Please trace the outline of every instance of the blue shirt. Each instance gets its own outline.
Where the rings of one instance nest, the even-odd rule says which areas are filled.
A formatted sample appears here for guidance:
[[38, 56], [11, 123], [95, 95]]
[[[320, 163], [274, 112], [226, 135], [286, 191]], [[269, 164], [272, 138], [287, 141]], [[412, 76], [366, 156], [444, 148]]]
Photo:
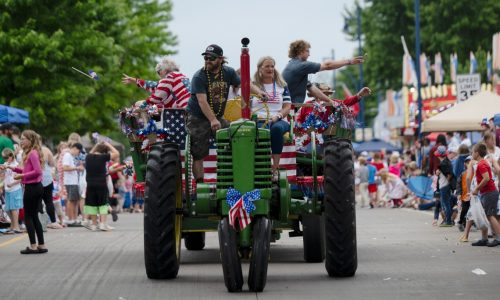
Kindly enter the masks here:
[[289, 61], [282, 73], [283, 77], [287, 83], [290, 92], [292, 103], [303, 103], [305, 99], [307, 87], [308, 77], [309, 74], [313, 74], [319, 71], [321, 67], [321, 64], [302, 60], [297, 58], [294, 58]]
[[376, 167], [370, 164], [367, 165], [368, 169], [368, 183], [370, 184], [374, 184], [375, 182], [375, 176], [377, 171]]

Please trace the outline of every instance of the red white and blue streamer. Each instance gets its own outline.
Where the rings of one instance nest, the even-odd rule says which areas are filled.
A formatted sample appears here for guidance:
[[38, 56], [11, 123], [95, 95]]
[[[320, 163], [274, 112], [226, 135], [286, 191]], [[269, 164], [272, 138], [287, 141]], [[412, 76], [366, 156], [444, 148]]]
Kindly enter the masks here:
[[242, 195], [238, 190], [233, 188], [229, 188], [226, 196], [226, 200], [229, 206], [231, 207], [229, 213], [229, 222], [231, 226], [235, 227], [236, 219], [240, 220], [239, 221], [239, 226], [241, 231], [242, 230], [251, 223], [251, 217], [250, 215], [256, 208], [253, 202], [260, 199], [261, 194], [259, 189], [254, 190], [246, 193]]

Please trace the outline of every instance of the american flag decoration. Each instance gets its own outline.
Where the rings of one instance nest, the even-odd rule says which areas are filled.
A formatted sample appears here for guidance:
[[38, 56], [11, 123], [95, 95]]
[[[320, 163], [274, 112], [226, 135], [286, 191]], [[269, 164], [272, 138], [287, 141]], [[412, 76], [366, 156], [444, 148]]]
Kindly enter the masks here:
[[237, 190], [233, 188], [229, 188], [227, 192], [226, 199], [227, 204], [231, 207], [229, 213], [229, 222], [231, 226], [235, 227], [235, 223], [237, 218], [239, 221], [239, 226], [240, 230], [242, 230], [251, 223], [251, 218], [250, 214], [256, 208], [253, 202], [260, 199], [260, 190], [256, 189], [252, 191], [248, 192], [243, 195]]

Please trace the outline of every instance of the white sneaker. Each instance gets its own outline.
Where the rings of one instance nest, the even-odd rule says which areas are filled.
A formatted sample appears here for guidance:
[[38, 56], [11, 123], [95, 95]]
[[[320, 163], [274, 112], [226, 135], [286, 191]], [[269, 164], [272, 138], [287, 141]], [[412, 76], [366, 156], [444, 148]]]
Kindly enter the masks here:
[[96, 231], [97, 229], [97, 225], [90, 224], [90, 225], [84, 227], [90, 230], [91, 231]]
[[91, 221], [89, 220], [85, 220], [81, 222], [81, 225], [85, 227], [91, 225]]
[[112, 230], [116, 228], [114, 227], [113, 227], [107, 224], [105, 224], [105, 226], [108, 230]]
[[99, 230], [103, 231], [107, 231], [110, 229], [105, 225], [107, 224], [100, 223], [99, 226]]

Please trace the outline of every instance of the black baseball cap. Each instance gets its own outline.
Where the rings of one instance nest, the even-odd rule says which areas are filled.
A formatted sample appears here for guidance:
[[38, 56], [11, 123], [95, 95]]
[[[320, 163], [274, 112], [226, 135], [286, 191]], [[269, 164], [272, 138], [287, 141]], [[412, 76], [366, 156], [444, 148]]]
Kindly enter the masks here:
[[201, 55], [207, 55], [207, 54], [219, 56], [223, 56], [223, 51], [221, 47], [215, 44], [210, 44], [206, 49]]

